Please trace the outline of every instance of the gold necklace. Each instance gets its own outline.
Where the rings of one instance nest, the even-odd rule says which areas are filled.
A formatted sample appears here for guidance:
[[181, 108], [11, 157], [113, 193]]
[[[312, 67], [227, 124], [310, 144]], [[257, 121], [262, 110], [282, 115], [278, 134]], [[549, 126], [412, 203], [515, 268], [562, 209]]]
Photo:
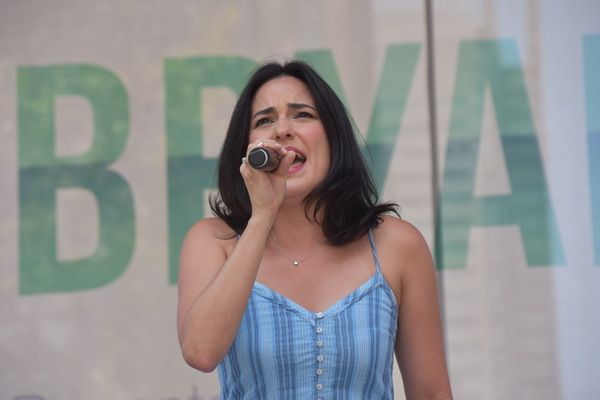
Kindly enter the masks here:
[[299, 260], [295, 260], [286, 253], [279, 244], [273, 232], [271, 230], [271, 234], [277, 247], [282, 254], [291, 261], [294, 266], [297, 266], [302, 262], [312, 255], [319, 249], [323, 246], [323, 243], [321, 243], [314, 248], [311, 252]]

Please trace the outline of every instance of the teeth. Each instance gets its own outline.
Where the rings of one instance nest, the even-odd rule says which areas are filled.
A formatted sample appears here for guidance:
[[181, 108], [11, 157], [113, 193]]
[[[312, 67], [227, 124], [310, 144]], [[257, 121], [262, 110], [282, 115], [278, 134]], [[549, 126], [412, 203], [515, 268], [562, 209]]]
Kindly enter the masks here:
[[303, 156], [299, 154], [296, 154], [295, 159], [295, 160], [304, 161], [307, 159]]

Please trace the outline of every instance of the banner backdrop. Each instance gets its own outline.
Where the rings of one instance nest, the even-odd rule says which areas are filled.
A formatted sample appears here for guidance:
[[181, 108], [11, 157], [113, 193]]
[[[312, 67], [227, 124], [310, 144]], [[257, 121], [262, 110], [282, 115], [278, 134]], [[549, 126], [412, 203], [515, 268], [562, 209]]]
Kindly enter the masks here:
[[[366, 141], [366, 153], [383, 199], [401, 204], [403, 218], [415, 224], [427, 238], [438, 265], [450, 374], [456, 399], [591, 400], [600, 397], [600, 312], [600, 50], [600, 3], [593, 0], [504, 1], [496, 0], [436, 1], [429, 13], [426, 2], [414, 0], [333, 1], [191, 1], [128, 0], [82, 1], [0, 0], [0, 397], [13, 400], [140, 400], [219, 399], [217, 373], [204, 374], [187, 366], [180, 355], [175, 325], [178, 251], [188, 227], [209, 213], [206, 200], [214, 188], [214, 167], [235, 98], [250, 73], [260, 60], [299, 57], [312, 63], [341, 95]], [[396, 399], [404, 399], [400, 374], [395, 369]]]

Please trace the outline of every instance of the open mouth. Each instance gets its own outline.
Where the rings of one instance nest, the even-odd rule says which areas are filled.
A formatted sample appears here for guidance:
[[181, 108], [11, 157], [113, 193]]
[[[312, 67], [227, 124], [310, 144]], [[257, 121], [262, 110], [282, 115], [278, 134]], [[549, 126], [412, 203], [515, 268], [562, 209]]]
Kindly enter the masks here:
[[296, 153], [295, 159], [294, 160], [292, 164], [293, 165], [298, 165], [303, 164], [306, 160], [306, 156], [305, 158], [302, 154]]
[[297, 167], [300, 166], [306, 162], [306, 156], [298, 149], [294, 147], [290, 146], [285, 148], [289, 151], [294, 151], [295, 153], [295, 158], [292, 164], [293, 167]]

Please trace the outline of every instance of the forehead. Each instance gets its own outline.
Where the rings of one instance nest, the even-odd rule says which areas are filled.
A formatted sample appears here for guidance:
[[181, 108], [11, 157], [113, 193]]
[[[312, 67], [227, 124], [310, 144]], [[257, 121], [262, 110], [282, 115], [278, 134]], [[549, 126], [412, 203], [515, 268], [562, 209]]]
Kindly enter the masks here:
[[314, 106], [312, 97], [308, 88], [303, 82], [296, 78], [289, 76], [281, 76], [268, 81], [259, 88], [254, 97], [252, 104], [252, 110], [256, 111], [266, 107], [273, 107], [281, 104], [296, 103], [303, 103]]

